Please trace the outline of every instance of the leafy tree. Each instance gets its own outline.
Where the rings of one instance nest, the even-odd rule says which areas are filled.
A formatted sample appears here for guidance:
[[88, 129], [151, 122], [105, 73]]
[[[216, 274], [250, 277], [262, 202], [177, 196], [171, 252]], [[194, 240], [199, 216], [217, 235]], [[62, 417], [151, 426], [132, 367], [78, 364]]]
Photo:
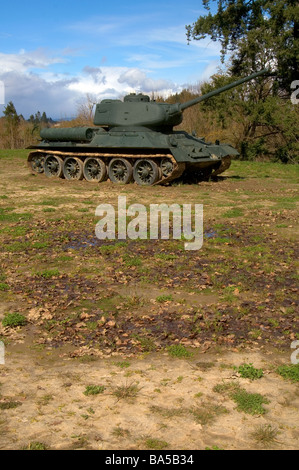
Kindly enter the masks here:
[[38, 124], [40, 123], [41, 119], [41, 114], [39, 110], [35, 115], [35, 123]]
[[[269, 76], [257, 79], [242, 86], [211, 99], [203, 104], [203, 109], [208, 113], [211, 123], [222, 130], [235, 129], [236, 143], [242, 158], [251, 159], [258, 157], [267, 157], [285, 162], [298, 161], [298, 141], [299, 137], [298, 120], [298, 105], [290, 103], [291, 83], [299, 78], [298, 64], [299, 50], [299, 3], [294, 0], [220, 0], [203, 0], [208, 15], [199, 17], [193, 25], [186, 26], [188, 39], [200, 40], [208, 36], [214, 41], [220, 41], [222, 47], [221, 54], [222, 63], [229, 54], [229, 65], [226, 72], [213, 76], [211, 83], [204, 86], [201, 93], [206, 93], [212, 88], [217, 88], [240, 76], [248, 75], [263, 68], [271, 69], [275, 78]], [[211, 6], [216, 6], [215, 14], [211, 13]]]
[[5, 117], [8, 121], [12, 123], [17, 124], [19, 123], [19, 117], [16, 111], [16, 109], [12, 101], [10, 101], [4, 109], [3, 113]]
[[240, 75], [247, 74], [265, 67], [270, 67], [276, 71], [279, 78], [279, 87], [290, 93], [290, 84], [298, 78], [299, 36], [299, 5], [297, 0], [217, 0], [217, 13], [211, 14], [211, 4], [216, 2], [209, 0], [203, 0], [203, 4], [208, 11], [207, 15], [199, 17], [193, 25], [186, 26], [188, 40], [199, 40], [209, 36], [214, 41], [220, 41], [222, 48], [221, 53], [223, 62], [226, 54], [232, 52], [232, 66], [231, 71], [232, 75]]
[[[257, 158], [266, 158], [273, 161], [290, 162], [294, 163], [299, 161], [299, 106], [291, 103], [291, 100], [284, 100], [273, 94], [272, 80], [269, 78], [265, 80], [257, 80], [214, 97], [202, 103], [201, 112], [209, 124], [210, 128], [215, 128], [220, 137], [224, 136], [225, 140], [229, 141], [238, 148], [242, 159], [253, 160]], [[226, 73], [214, 75], [209, 82], [202, 85], [201, 90], [204, 95], [213, 89], [219, 88], [232, 81], [231, 77]]]
[[17, 113], [14, 105], [12, 101], [10, 101], [4, 109], [3, 113], [5, 118], [5, 127], [7, 136], [9, 140], [9, 147], [14, 149], [17, 145], [18, 137], [18, 129], [20, 122], [20, 117]]
[[48, 123], [48, 119], [46, 114], [47, 113], [43, 112], [41, 118], [41, 123], [47, 124]]

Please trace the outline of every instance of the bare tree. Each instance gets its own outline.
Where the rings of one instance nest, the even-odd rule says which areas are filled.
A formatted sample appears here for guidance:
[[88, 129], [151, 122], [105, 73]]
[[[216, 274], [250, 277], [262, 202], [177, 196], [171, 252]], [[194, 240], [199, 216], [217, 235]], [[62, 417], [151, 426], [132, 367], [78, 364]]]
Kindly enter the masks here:
[[94, 109], [97, 102], [96, 97], [92, 95], [86, 93], [86, 97], [84, 102], [78, 104], [77, 111], [76, 123], [79, 125], [89, 125], [87, 126], [93, 125], [94, 113]]

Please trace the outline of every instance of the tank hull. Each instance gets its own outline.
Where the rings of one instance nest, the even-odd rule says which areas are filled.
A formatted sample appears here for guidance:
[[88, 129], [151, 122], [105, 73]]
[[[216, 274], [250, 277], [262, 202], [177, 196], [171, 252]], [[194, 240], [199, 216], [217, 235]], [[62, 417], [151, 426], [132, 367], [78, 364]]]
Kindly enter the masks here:
[[[47, 132], [42, 133], [44, 139], [39, 145], [30, 147], [31, 151], [28, 158], [28, 163], [31, 170], [36, 173], [42, 173], [44, 169], [44, 161], [49, 155], [60, 159], [59, 163], [63, 166], [66, 159], [71, 158], [79, 160], [82, 167], [84, 167], [86, 160], [92, 158], [101, 160], [106, 167], [108, 176], [111, 161], [116, 158], [126, 160], [132, 168], [136, 167], [136, 162], [142, 160], [150, 161], [149, 168], [152, 161], [159, 169], [158, 177], [153, 179], [148, 178], [144, 180], [132, 177], [139, 184], [165, 184], [184, 176], [187, 180], [189, 175], [193, 181], [217, 176], [228, 168], [232, 157], [239, 154], [236, 150], [228, 144], [208, 143], [203, 139], [194, 137], [183, 131], [173, 131], [167, 134], [163, 132], [153, 131], [146, 128], [138, 127], [130, 129], [118, 127], [113, 129], [93, 128], [89, 129], [75, 128], [69, 129], [69, 138], [75, 135], [82, 135], [82, 141], [64, 140], [68, 135], [68, 131], [61, 129], [61, 135], [59, 129], [49, 129], [47, 141]], [[139, 172], [146, 173], [145, 165], [139, 164]], [[58, 176], [65, 176], [64, 171]]]

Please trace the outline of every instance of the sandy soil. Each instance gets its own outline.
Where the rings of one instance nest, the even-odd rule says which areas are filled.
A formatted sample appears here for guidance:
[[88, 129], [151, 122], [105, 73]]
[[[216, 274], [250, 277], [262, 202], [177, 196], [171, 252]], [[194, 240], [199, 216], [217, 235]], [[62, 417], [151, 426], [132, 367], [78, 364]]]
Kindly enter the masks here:
[[[0, 411], [0, 449], [24, 449], [39, 443], [50, 449], [133, 449], [159, 449], [202, 450], [207, 448], [232, 449], [257, 449], [261, 448], [294, 449], [298, 447], [299, 432], [298, 425], [299, 397], [298, 386], [288, 382], [274, 372], [273, 366], [288, 360], [283, 354], [257, 351], [236, 352], [220, 351], [204, 353], [194, 350], [194, 355], [188, 359], [171, 358], [167, 353], [151, 353], [142, 357], [126, 358], [117, 355], [108, 359], [96, 358], [90, 362], [69, 358], [68, 351], [47, 350], [40, 352], [21, 345], [7, 348], [5, 364], [0, 366], [0, 381], [1, 403], [17, 402], [17, 407]], [[252, 415], [237, 410], [236, 402], [213, 390], [217, 384], [237, 383], [248, 392], [262, 394], [270, 403], [265, 405], [266, 414]], [[264, 370], [264, 377], [254, 381], [240, 377], [234, 368], [244, 363], [253, 363]], [[269, 443], [255, 436], [257, 429], [268, 429], [275, 430], [275, 438]], [[91, 385], [104, 387], [103, 392], [96, 395], [85, 395], [86, 389]]]

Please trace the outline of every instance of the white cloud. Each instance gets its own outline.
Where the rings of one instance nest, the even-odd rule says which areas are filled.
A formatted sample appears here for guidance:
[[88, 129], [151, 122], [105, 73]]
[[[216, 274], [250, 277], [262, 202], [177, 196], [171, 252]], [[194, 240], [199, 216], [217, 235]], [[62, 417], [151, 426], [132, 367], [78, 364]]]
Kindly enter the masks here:
[[12, 100], [16, 108], [17, 112], [27, 118], [32, 114], [35, 114], [38, 110], [42, 112], [46, 111], [47, 115], [56, 118], [60, 118], [74, 115], [76, 104], [81, 95], [68, 90], [68, 86], [72, 80], [59, 80], [55, 82], [50, 82], [36, 74], [32, 73], [28, 74], [16, 72], [9, 72], [4, 74], [0, 74], [0, 80], [2, 80], [5, 86], [5, 93], [6, 103]]
[[77, 75], [77, 80], [68, 85], [69, 90], [72, 90], [84, 94], [88, 93], [96, 95], [98, 98], [107, 97], [107, 90], [113, 90], [113, 94], [112, 98], [125, 92], [126, 88], [118, 82], [118, 79], [127, 69], [123, 67], [106, 67], [96, 68], [85, 66], [82, 74]]
[[[78, 73], [56, 73], [57, 64], [69, 64], [69, 58], [64, 50], [55, 54], [48, 50], [39, 48], [33, 51], [22, 50], [15, 54], [8, 54], [0, 53], [0, 81], [4, 81], [6, 102], [13, 101], [18, 113], [22, 114], [27, 118], [38, 111], [46, 111], [47, 115], [54, 118], [70, 117], [76, 115], [78, 104], [89, 94], [95, 97], [97, 101], [107, 98], [118, 99], [131, 92], [143, 92], [149, 94], [155, 93], [165, 97], [181, 90], [182, 86], [169, 79], [154, 72], [163, 68], [171, 70], [171, 67], [177, 67], [179, 71], [190, 61], [193, 53], [186, 57], [177, 58], [170, 58], [164, 62], [160, 53], [134, 54], [128, 60], [133, 67], [117, 66], [107, 66], [103, 59], [101, 66], [85, 65]], [[206, 66], [201, 77], [194, 68], [194, 76], [189, 83], [207, 78], [216, 71], [217, 61], [208, 62], [207, 58], [204, 53], [198, 60]]]
[[0, 53], [0, 73], [14, 72], [18, 72], [23, 73], [33, 69], [43, 69], [53, 64], [58, 63], [63, 63], [67, 61], [60, 57], [49, 57], [44, 49], [40, 48], [36, 50], [28, 52], [22, 49], [16, 54], [8, 54]]
[[67, 88], [82, 93], [89, 93], [94, 95], [99, 99], [108, 98], [118, 98], [123, 95], [132, 92], [143, 92], [147, 93], [156, 92], [165, 95], [177, 90], [177, 85], [168, 80], [162, 79], [154, 79], [149, 76], [147, 71], [138, 68], [118, 67], [109, 67], [105, 66], [100, 68], [86, 67], [83, 70], [84, 74], [77, 77], [77, 81], [71, 82]]
[[122, 74], [118, 79], [118, 82], [122, 84], [126, 84], [133, 88], [136, 91], [141, 92], [143, 91], [148, 93], [151, 92], [160, 92], [164, 94], [170, 90], [174, 90], [176, 87], [174, 83], [170, 81], [162, 79], [153, 79], [149, 77], [145, 71], [139, 69], [133, 68], [135, 69], [129, 69]]
[[44, 50], [39, 49], [31, 52], [21, 51], [17, 54], [0, 54], [0, 79], [5, 85], [6, 102], [13, 101], [18, 113], [22, 114], [27, 118], [38, 111], [46, 111], [47, 115], [55, 118], [70, 117], [76, 114], [78, 104], [88, 94], [92, 95], [99, 101], [105, 98], [119, 98], [131, 92], [143, 92], [148, 93], [155, 92], [165, 96], [178, 89], [177, 85], [166, 79], [155, 79], [150, 76], [150, 72], [138, 68], [120, 67], [94, 67], [87, 65], [77, 74], [70, 75], [52, 72], [51, 66], [66, 61], [58, 57], [47, 56]]

